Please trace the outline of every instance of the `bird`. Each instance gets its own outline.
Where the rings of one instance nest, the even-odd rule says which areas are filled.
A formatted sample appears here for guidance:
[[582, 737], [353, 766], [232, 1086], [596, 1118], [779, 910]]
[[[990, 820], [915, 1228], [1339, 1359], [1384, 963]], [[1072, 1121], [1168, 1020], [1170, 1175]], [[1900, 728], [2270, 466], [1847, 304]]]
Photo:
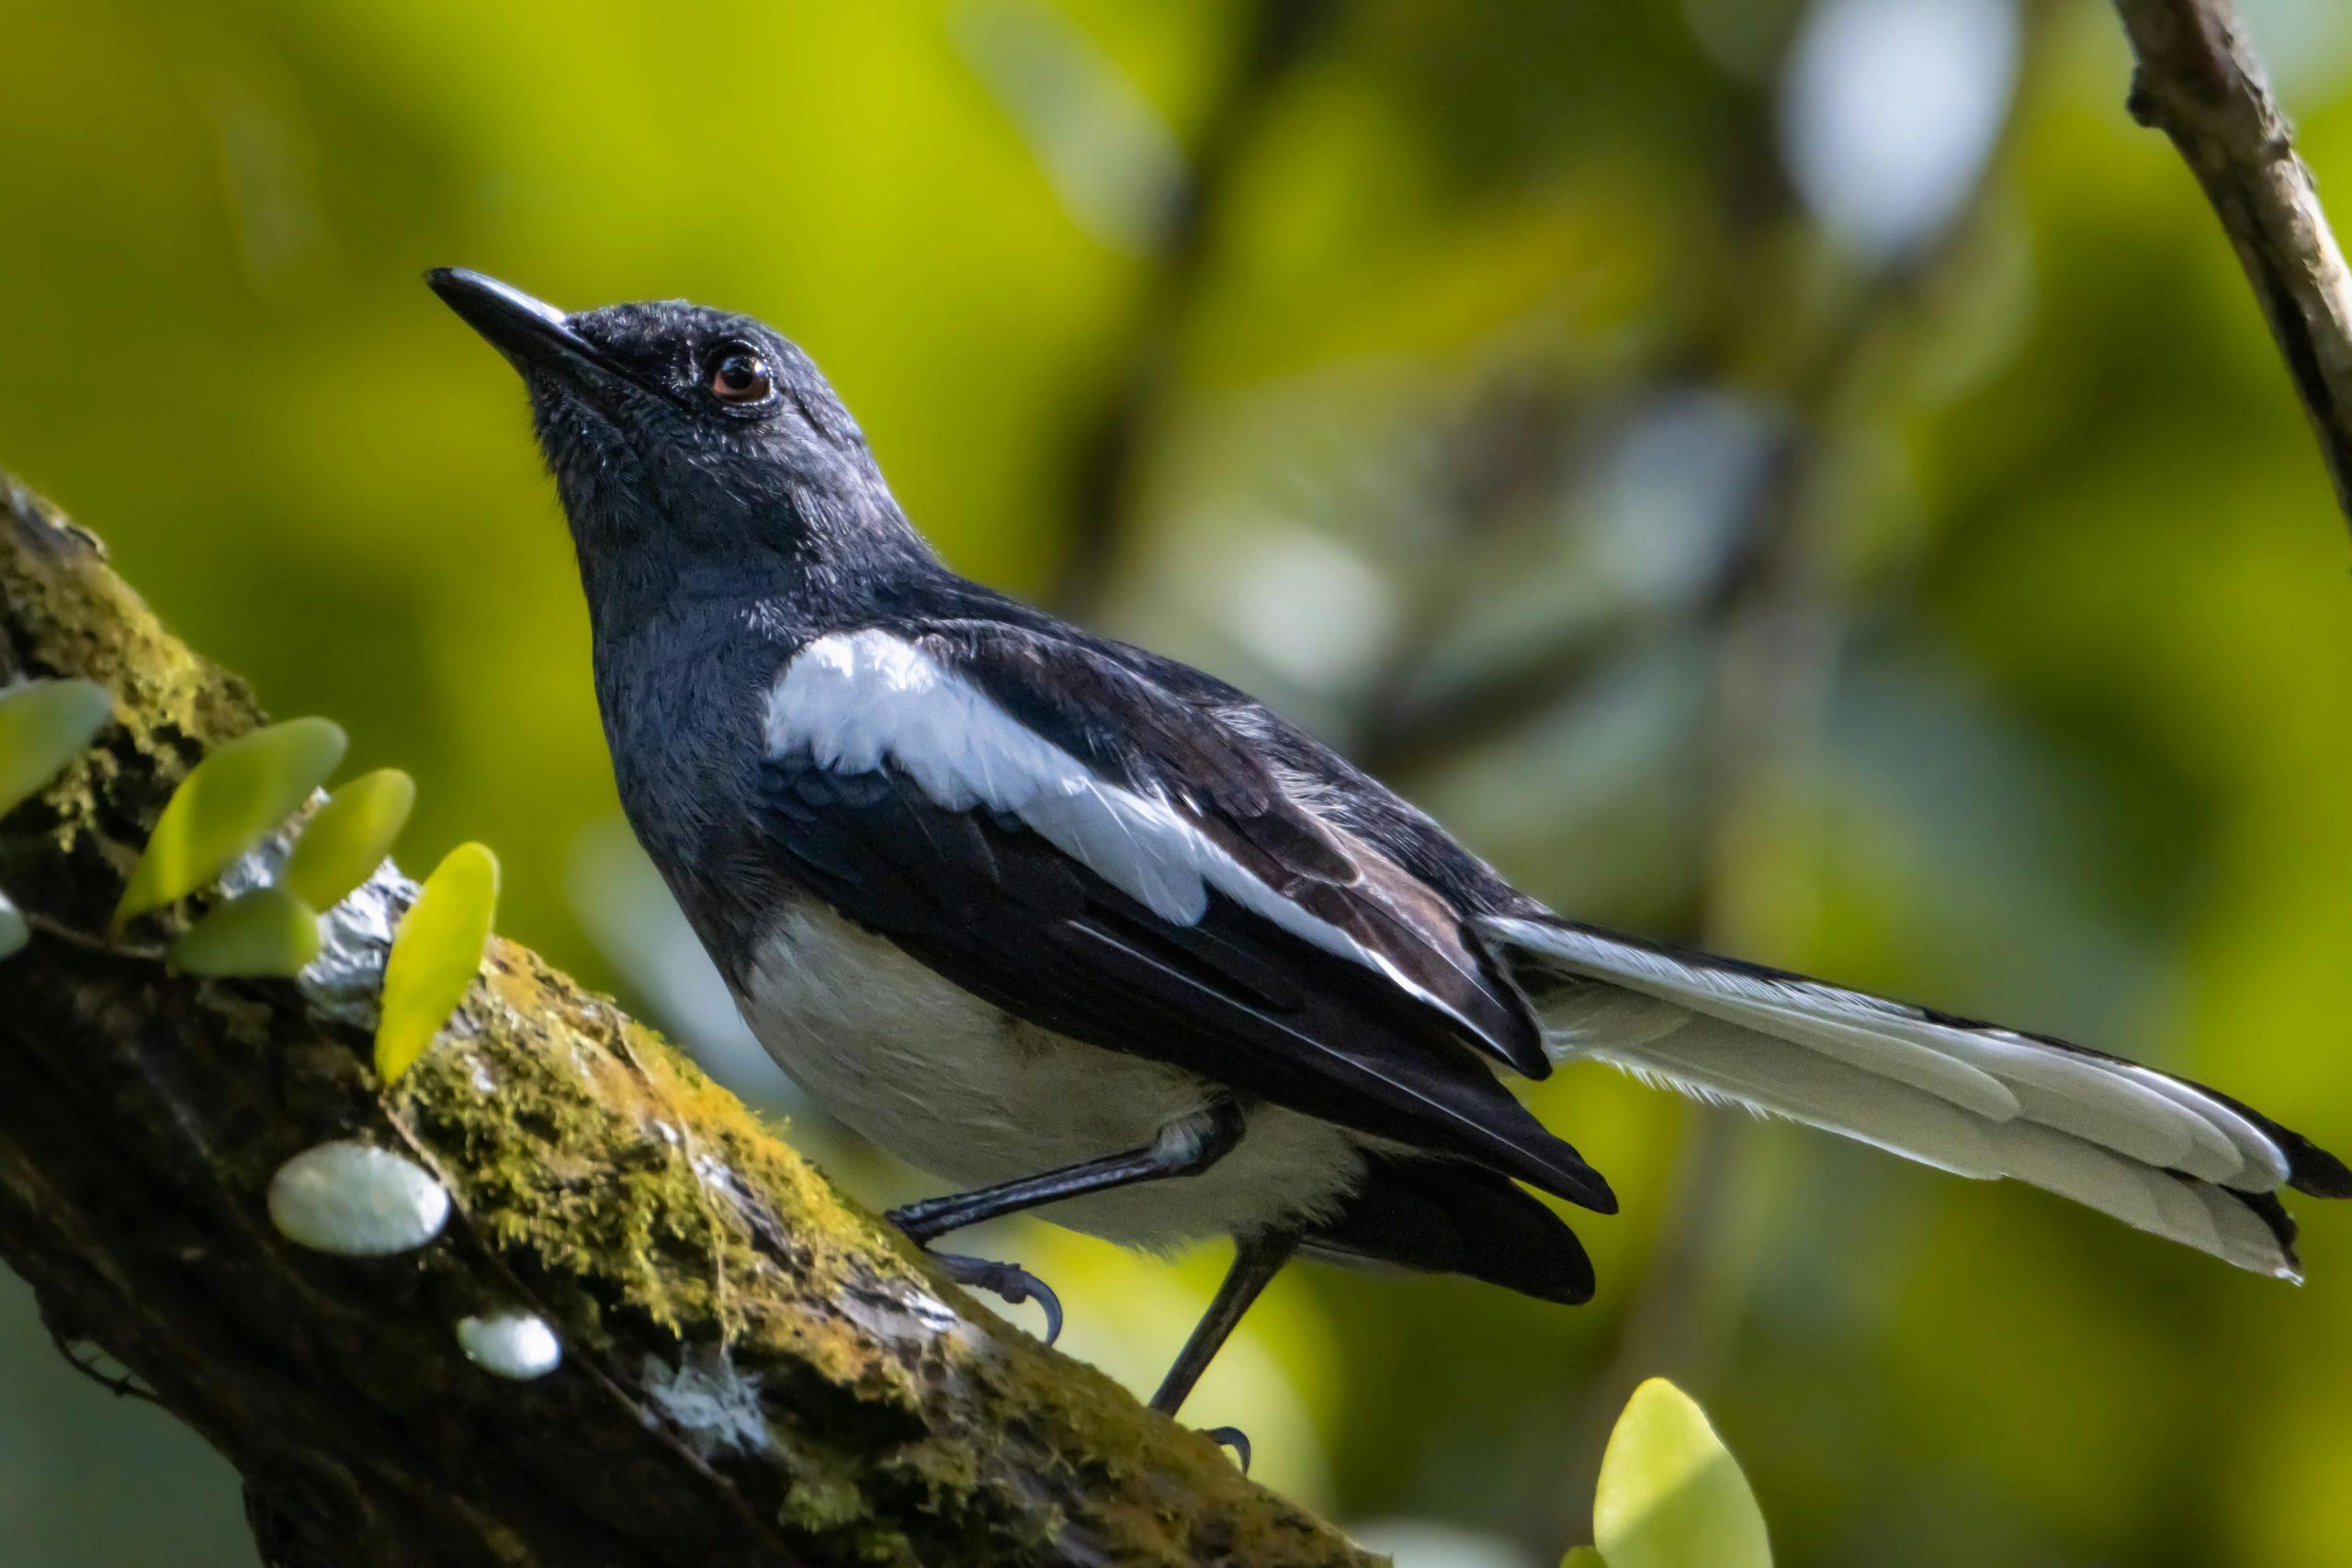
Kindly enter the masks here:
[[[481, 273], [441, 267], [428, 285], [522, 376], [537, 438], [569, 525], [589, 613], [596, 695], [623, 811], [768, 1054], [831, 1116], [950, 1188], [886, 1216], [917, 1246], [1016, 1212], [1159, 1253], [1227, 1236], [1234, 1261], [1149, 1403], [1171, 1418], [1261, 1291], [1295, 1257], [1466, 1277], [1557, 1304], [1587, 1303], [1597, 1285], [1586, 1248], [1546, 1197], [1606, 1216], [1618, 1201], [1606, 1179], [1521, 1103], [1507, 1082], [1594, 1060], [1691, 1097], [1826, 1130], [1967, 1179], [2017, 1179], [2263, 1275], [2301, 1278], [2283, 1192], [2352, 1197], [2352, 1169], [2302, 1136], [2219, 1091], [2113, 1055], [1564, 918], [1517, 888], [1424, 813], [1241, 690], [1174, 660], [1087, 631], [953, 572], [899, 508], [859, 426], [805, 351], [755, 318], [671, 299], [566, 312]], [[1051, 1291], [1019, 1265], [933, 1251], [952, 1278], [1062, 1317]]]

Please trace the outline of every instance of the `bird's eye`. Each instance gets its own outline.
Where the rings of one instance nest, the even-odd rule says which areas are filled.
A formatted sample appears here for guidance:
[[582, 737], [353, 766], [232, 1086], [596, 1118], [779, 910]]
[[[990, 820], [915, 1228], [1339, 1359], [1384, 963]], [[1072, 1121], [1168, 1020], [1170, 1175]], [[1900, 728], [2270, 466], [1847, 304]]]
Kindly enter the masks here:
[[713, 396], [725, 402], [738, 404], [756, 403], [769, 397], [774, 390], [774, 375], [766, 360], [755, 351], [740, 345], [722, 349], [712, 358], [707, 387]]

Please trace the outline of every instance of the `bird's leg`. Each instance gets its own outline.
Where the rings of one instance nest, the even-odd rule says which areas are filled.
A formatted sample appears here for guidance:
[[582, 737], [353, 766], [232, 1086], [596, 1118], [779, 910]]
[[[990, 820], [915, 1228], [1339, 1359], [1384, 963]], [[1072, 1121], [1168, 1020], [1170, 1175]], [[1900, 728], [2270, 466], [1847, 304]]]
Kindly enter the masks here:
[[[1272, 1232], [1238, 1240], [1233, 1263], [1215, 1296], [1150, 1401], [1153, 1410], [1173, 1416], [1257, 1297], [1295, 1252], [1302, 1239], [1297, 1232]], [[1225, 1427], [1206, 1430], [1205, 1436], [1237, 1451], [1242, 1470], [1248, 1471], [1250, 1454], [1249, 1439], [1238, 1428]]]
[[1242, 1112], [1234, 1101], [1220, 1100], [1203, 1111], [1168, 1124], [1150, 1145], [969, 1191], [921, 1201], [889, 1211], [885, 1218], [913, 1240], [923, 1244], [944, 1233], [1074, 1197], [1144, 1182], [1195, 1175], [1208, 1169], [1238, 1144], [1243, 1131]]
[[[1236, 1103], [1221, 1098], [1201, 1111], [1169, 1124], [1147, 1147], [970, 1191], [918, 1201], [889, 1211], [884, 1217], [916, 1243], [924, 1245], [946, 1232], [1076, 1196], [1148, 1181], [1193, 1175], [1208, 1169], [1238, 1145], [1244, 1130], [1243, 1112]], [[1036, 1300], [1046, 1315], [1046, 1344], [1057, 1337], [1064, 1318], [1057, 1297], [1039, 1278], [1017, 1266], [955, 1254], [933, 1255], [956, 1282], [992, 1292], [1012, 1304]]]

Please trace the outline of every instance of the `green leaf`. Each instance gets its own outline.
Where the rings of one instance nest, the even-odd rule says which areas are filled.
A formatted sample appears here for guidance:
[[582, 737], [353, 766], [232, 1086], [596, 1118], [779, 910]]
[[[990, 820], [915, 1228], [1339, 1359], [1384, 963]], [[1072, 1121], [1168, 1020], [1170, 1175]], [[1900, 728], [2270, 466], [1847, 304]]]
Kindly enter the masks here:
[[408, 820], [417, 793], [413, 780], [400, 769], [385, 768], [361, 775], [341, 785], [306, 823], [278, 880], [292, 892], [320, 911], [332, 907], [365, 881], [384, 860]]
[[317, 913], [308, 903], [278, 886], [252, 890], [213, 909], [172, 942], [169, 961], [183, 971], [199, 976], [291, 977], [316, 957], [320, 945]]
[[4, 894], [0, 894], [0, 960], [11, 956], [24, 948], [29, 940], [29, 927], [21, 913]]
[[201, 886], [298, 808], [341, 760], [346, 742], [343, 729], [329, 721], [312, 716], [266, 727], [216, 747], [200, 761], [167, 803], [114, 916], [118, 931], [133, 917], [170, 903]]
[[0, 693], [0, 816], [5, 816], [47, 784], [92, 740], [112, 716], [112, 698], [106, 689], [85, 679], [37, 681]]
[[1765, 1523], [1745, 1477], [1698, 1404], [1664, 1379], [1651, 1379], [1637, 1388], [1612, 1432], [1601, 1464], [1594, 1507], [1597, 1545], [1611, 1568], [1770, 1568], [1770, 1555]]
[[1580, 1546], [1571, 1549], [1563, 1561], [1560, 1568], [1608, 1568], [1606, 1562], [1596, 1547]]
[[496, 858], [486, 846], [469, 841], [450, 851], [428, 878], [395, 933], [386, 970], [381, 1015], [375, 1043], [375, 1068], [387, 1088], [394, 1083], [421, 1058], [465, 996], [478, 971], [494, 915], [500, 873]]

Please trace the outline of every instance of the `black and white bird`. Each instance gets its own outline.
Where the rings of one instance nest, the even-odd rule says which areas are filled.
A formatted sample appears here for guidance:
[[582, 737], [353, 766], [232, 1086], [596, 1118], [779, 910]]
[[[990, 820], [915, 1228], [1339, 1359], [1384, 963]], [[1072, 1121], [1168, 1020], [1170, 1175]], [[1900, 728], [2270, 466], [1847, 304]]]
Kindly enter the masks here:
[[[1534, 1191], [1607, 1214], [1617, 1202], [1604, 1178], [1517, 1100], [1503, 1081], [1589, 1058], [1702, 1099], [1808, 1123], [1970, 1179], [2018, 1178], [2252, 1270], [2295, 1279], [2294, 1228], [2278, 1195], [2352, 1196], [2352, 1170], [2303, 1138], [2217, 1091], [2102, 1053], [1604, 931], [1554, 914], [1460, 846], [1434, 821], [1242, 692], [1179, 662], [1085, 632], [949, 571], [897, 506], [855, 423], [806, 355], [756, 320], [679, 302], [624, 304], [569, 315], [478, 273], [435, 270], [433, 288], [519, 369], [573, 536], [591, 616], [597, 693], [624, 809], [766, 1049], [830, 1113], [957, 1190], [892, 1213], [917, 1242], [1020, 1210], [1139, 1247], [1232, 1235], [1237, 1260], [1153, 1402], [1171, 1415], [1266, 1280], [1294, 1254], [1465, 1275], [1561, 1303], [1589, 1300], [1595, 1277], [1576, 1235]], [[950, 1258], [959, 1277], [1017, 1298], [1039, 1286], [1016, 1267]]]

